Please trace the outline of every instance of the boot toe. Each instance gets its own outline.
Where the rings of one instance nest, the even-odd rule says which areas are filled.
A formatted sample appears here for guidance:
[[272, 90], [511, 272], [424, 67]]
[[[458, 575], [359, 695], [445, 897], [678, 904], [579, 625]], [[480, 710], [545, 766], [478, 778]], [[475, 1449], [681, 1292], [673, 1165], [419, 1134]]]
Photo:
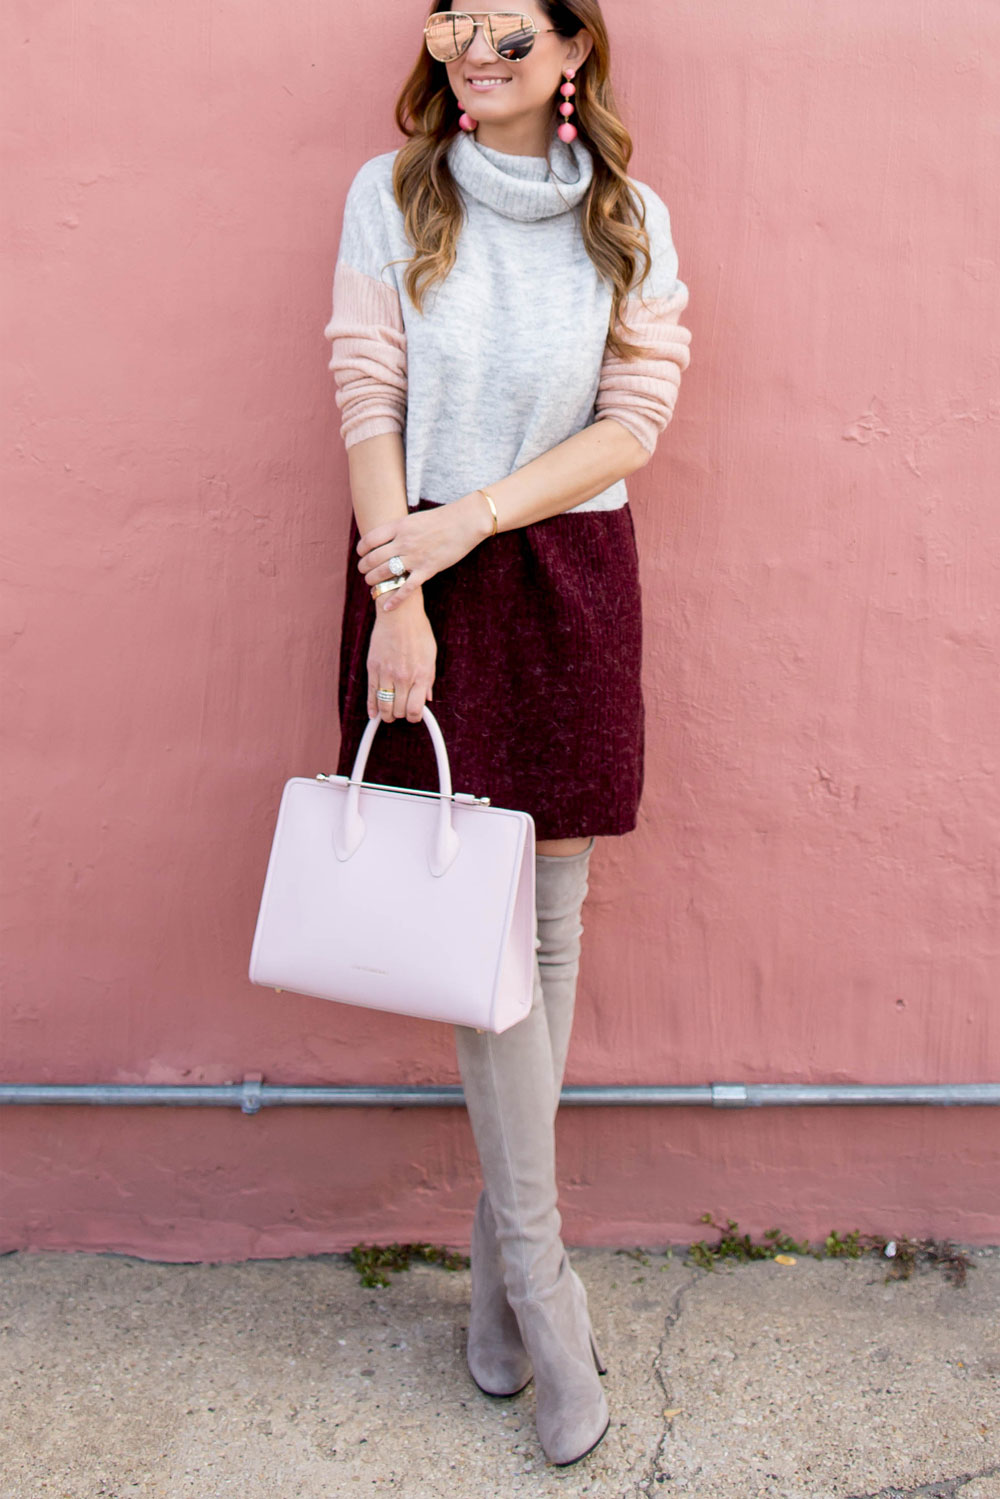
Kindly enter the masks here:
[[532, 1364], [525, 1353], [518, 1357], [511, 1353], [491, 1357], [481, 1349], [474, 1352], [470, 1349], [466, 1359], [472, 1379], [482, 1393], [495, 1398], [510, 1398], [522, 1392], [531, 1381], [533, 1375]]
[[610, 1417], [606, 1401], [602, 1393], [591, 1420], [585, 1423], [576, 1412], [572, 1418], [552, 1423], [547, 1430], [540, 1421], [538, 1427], [539, 1438], [548, 1461], [556, 1466], [565, 1467], [581, 1460], [596, 1448], [604, 1438], [610, 1426]]

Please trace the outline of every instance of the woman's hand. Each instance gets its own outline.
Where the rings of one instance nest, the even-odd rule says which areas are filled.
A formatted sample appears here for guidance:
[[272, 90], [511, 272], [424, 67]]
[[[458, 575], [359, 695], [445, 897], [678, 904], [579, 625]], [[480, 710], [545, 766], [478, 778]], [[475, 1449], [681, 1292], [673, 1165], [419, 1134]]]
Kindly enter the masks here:
[[382, 596], [376, 603], [380, 614], [399, 610], [429, 578], [458, 561], [493, 532], [493, 516], [483, 495], [472, 493], [456, 501], [438, 506], [433, 511], [419, 511], [375, 527], [362, 537], [357, 548], [360, 558], [359, 568], [369, 586], [394, 576], [387, 564], [390, 557], [399, 556], [410, 577], [401, 587]]
[[[381, 612], [377, 613], [371, 636], [367, 663], [368, 675], [368, 716], [372, 718], [380, 715], [385, 722], [405, 717], [413, 723], [421, 720], [425, 702], [431, 699], [435, 671], [437, 647], [433, 632], [424, 610], [422, 594], [418, 592], [387, 620]], [[395, 691], [393, 701], [379, 701], [375, 694], [379, 689]], [[390, 595], [395, 599], [401, 589]]]

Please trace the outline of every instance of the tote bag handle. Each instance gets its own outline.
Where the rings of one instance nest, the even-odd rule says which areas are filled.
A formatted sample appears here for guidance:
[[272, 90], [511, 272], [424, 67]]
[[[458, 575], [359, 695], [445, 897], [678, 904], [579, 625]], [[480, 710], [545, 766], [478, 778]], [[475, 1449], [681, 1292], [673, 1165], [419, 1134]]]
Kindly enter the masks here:
[[[450, 868], [459, 851], [460, 841], [452, 825], [451, 812], [452, 785], [450, 767], [444, 739], [437, 721], [425, 705], [422, 720], [430, 734], [435, 753], [439, 779], [439, 807], [428, 853], [428, 865], [432, 876], [440, 877]], [[364, 840], [366, 829], [360, 810], [361, 783], [375, 734], [383, 720], [378, 717], [369, 720], [361, 739], [349, 780], [342, 821], [333, 833], [336, 857], [341, 861], [349, 860]]]

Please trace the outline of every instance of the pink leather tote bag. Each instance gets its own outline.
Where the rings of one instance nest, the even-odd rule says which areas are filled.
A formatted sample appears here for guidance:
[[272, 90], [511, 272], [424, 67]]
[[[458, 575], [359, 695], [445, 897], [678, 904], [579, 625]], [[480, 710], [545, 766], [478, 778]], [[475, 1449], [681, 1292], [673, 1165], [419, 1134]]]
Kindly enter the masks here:
[[[491, 807], [485, 799], [453, 793], [446, 744], [433, 714], [425, 706], [423, 720], [435, 746], [439, 792], [417, 792], [362, 782], [379, 717], [367, 723], [350, 777], [290, 778], [282, 794], [251, 954], [249, 976], [253, 983], [354, 1005], [500, 1032], [523, 1018], [531, 1007], [535, 964], [535, 840], [533, 819], [527, 813]], [[414, 732], [413, 726], [394, 725], [389, 732]]]

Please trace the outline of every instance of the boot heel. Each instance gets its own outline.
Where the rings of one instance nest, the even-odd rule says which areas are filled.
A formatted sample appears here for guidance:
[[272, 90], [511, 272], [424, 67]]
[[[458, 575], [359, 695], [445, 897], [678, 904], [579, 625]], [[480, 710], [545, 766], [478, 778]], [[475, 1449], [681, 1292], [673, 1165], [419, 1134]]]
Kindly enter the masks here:
[[603, 1376], [607, 1374], [607, 1366], [592, 1330], [590, 1331], [590, 1339], [591, 1349], [598, 1374]]

